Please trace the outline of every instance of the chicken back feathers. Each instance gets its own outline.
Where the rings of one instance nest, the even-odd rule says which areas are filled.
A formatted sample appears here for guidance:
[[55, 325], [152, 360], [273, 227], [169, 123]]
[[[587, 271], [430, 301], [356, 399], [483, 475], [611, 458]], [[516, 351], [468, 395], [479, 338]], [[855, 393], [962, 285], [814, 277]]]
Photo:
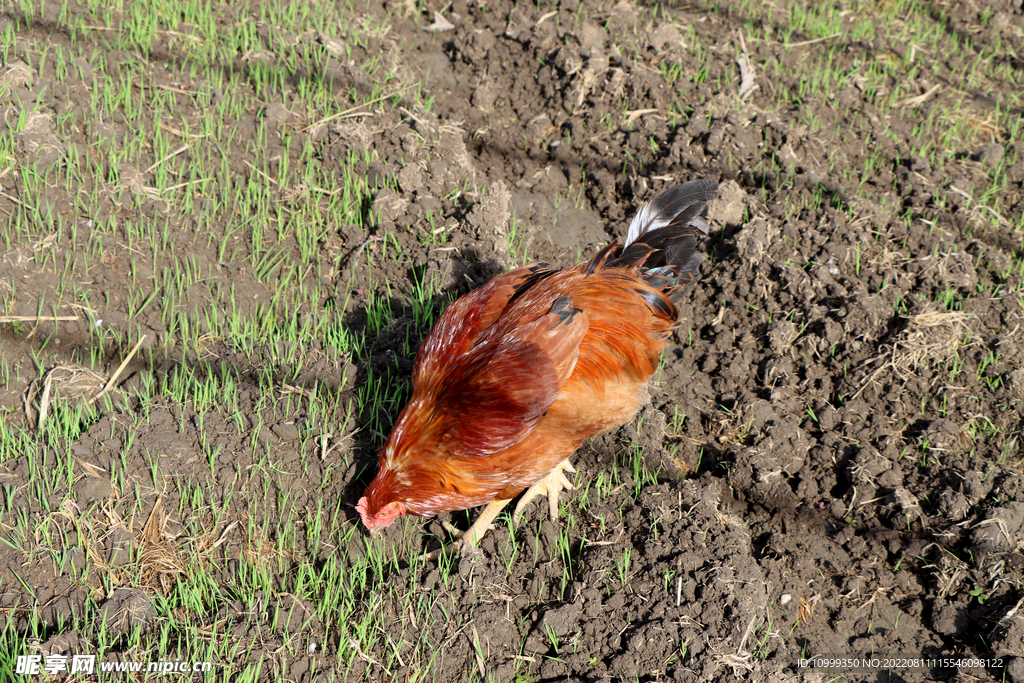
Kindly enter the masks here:
[[389, 525], [400, 514], [426, 516], [510, 498], [541, 479], [589, 438], [625, 423], [639, 410], [644, 388], [679, 317], [676, 304], [699, 277], [698, 240], [709, 232], [703, 217], [718, 188], [715, 181], [700, 179], [672, 188], [645, 205], [632, 221], [624, 248], [612, 243], [588, 261], [556, 273], [543, 262], [512, 270], [457, 300], [442, 315], [420, 347], [413, 372], [413, 392], [382, 449], [377, 474], [356, 507], [369, 530]]

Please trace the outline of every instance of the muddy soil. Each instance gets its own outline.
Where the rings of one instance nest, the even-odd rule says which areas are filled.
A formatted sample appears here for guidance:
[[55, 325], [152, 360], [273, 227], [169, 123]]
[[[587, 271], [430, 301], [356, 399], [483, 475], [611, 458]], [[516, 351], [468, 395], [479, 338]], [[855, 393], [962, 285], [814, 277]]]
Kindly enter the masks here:
[[[1024, 141], [990, 121], [1023, 73], [1022, 4], [935, 6], [936, 26], [976, 47], [1002, 40], [1009, 80], [1003, 83], [967, 79], [964, 59], [917, 53], [927, 68], [883, 84], [918, 100], [883, 108], [883, 93], [851, 77], [799, 105], [778, 95], [803, 87], [795, 64], [828, 50], [845, 70], [879, 59], [904, 59], [913, 46], [841, 35], [823, 41], [795, 32], [782, 45], [785, 11], [776, 16], [774, 38], [739, 43], [749, 11], [734, 1], [710, 7], [606, 4], [582, 11], [579, 3], [455, 2], [414, 12], [400, 4], [360, 9], [360, 17], [390, 16], [391, 31], [339, 58], [324, 53], [342, 98], [361, 95], [373, 78], [360, 67], [378, 53], [403, 75], [427, 84], [431, 107], [400, 96], [359, 110], [366, 114], [310, 127], [290, 109], [291, 91], [227, 125], [244, 141], [262, 120], [271, 130], [266, 156], [330, 165], [353, 153], [380, 187], [365, 208], [366, 226], [337, 225], [320, 245], [310, 276], [335, 286], [344, 324], [364, 331], [372, 297], [389, 296], [394, 314], [360, 356], [265, 369], [264, 359], [212, 341], [194, 363], [211, 374], [229, 373], [244, 389], [239, 404], [198, 422], [188, 406], [153, 403], [142, 426], [129, 428], [131, 403], [90, 423], [70, 450], [95, 475], [53, 484], [43, 498], [78, 505], [56, 524], [69, 548], [92, 534], [94, 562], [119, 567], [118, 548], [144, 548], [154, 509], [178, 510], [193, 485], [216, 491], [254, 473], [253, 434], [236, 435], [236, 411], [280, 462], [279, 493], [258, 508], [270, 518], [292, 506], [339, 510], [343, 529], [358, 526], [353, 506], [372, 476], [376, 450], [401, 405], [373, 403], [355, 416], [326, 460], [305, 433], [318, 425], [297, 400], [258, 405], [262, 382], [327, 383], [347, 406], [381, 373], [407, 379], [423, 327], [413, 320], [413, 301], [423, 277], [438, 283], [443, 303], [528, 258], [569, 266], [623, 232], [637, 205], [678, 181], [708, 176], [721, 182], [700, 284], [682, 306], [683, 320], [636, 422], [587, 444], [574, 458], [581, 487], [554, 524], [536, 507], [512, 537], [501, 522], [475, 560], [454, 558], [450, 580], [439, 567], [407, 563], [408, 555], [446, 535], [437, 519], [392, 527], [378, 540], [400, 559], [365, 592], [358, 614], [375, 613], [409, 640], [396, 659], [385, 648], [353, 654], [340, 626], [315, 618], [298, 623], [325, 655], [282, 655], [295, 606], [316, 614], [316, 600], [294, 598], [290, 568], [341, 552], [327, 543], [274, 559], [276, 584], [266, 587], [262, 613], [242, 615], [229, 599], [201, 619], [247, 644], [228, 672], [263, 657], [259, 680], [395, 680], [602, 681], [829, 680], [830, 676], [798, 666], [801, 656], [963, 658], [962, 664], [839, 672], [844, 680], [1024, 680], [1024, 474], [1021, 450], [1024, 350], [1021, 289]], [[79, 581], [73, 562], [59, 567], [44, 553], [25, 566], [23, 547], [59, 542], [37, 537], [0, 546], [0, 606], [6, 623], [46, 654], [81, 650], [74, 614], [117, 615], [113, 650], [138, 647], [120, 634], [143, 622], [145, 639], [177, 632], [161, 598], [174, 592], [172, 574]], [[107, 377], [128, 349], [112, 346], [90, 356], [84, 332], [48, 323], [6, 327], [4, 357], [27, 370], [2, 386], [5, 429], [32, 429], [44, 372], [60, 362], [82, 362]], [[40, 247], [13, 240], [1, 263], [6, 315], [36, 315], [40, 301], [54, 302], [61, 258], [39, 259]], [[44, 165], [125, 139], [125, 123], [95, 122], [64, 139], [40, 121], [13, 153]], [[239, 316], [253, 313], [274, 287], [252, 271], [217, 263], [217, 251], [185, 216], [168, 221], [173, 240], [235, 286]], [[52, 89], [35, 78], [8, 81], [2, 104], [10, 127], [25, 104], [61, 116], [89, 91], [88, 50], [84, 67]], [[225, 586], [258, 541], [246, 534], [252, 507], [240, 497], [215, 522], [218, 561], [208, 571]], [[34, 465], [12, 451], [2, 465], [4, 514], [54, 515], [28, 486]], [[110, 327], [126, 324], [132, 291], [122, 264], [114, 258], [94, 269], [92, 285]], [[441, 591], [462, 616], [409, 627], [402, 586], [426, 595]], [[65, 226], [77, 219], [73, 194], [54, 187], [41, 200], [67, 254], [76, 250]], [[168, 383], [188, 349], [128, 368], [123, 391], [151, 380]], [[959, 137], [926, 139], [934, 153], [919, 155], [920, 122], [949, 113], [975, 122]], [[184, 91], [197, 89], [167, 43], [148, 77]], [[8, 62], [49, 42], [77, 46], [44, 18], [8, 54]], [[108, 193], [107, 208], [124, 216], [163, 216], [160, 201]], [[22, 179], [0, 174], [0, 212], [18, 212]], [[139, 319], [158, 349], [172, 331], [148, 312]], [[757, 88], [743, 98], [737, 56], [747, 50]], [[203, 307], [221, 290], [198, 281], [188, 306]], [[358, 528], [338, 537], [359, 557], [368, 540]], [[249, 176], [255, 151], [231, 159], [232, 172]], [[998, 204], [982, 200], [996, 167], [1001, 173]], [[313, 136], [319, 158], [299, 159], [300, 136]], [[154, 456], [172, 476], [160, 487], [148, 476]], [[196, 454], [205, 438], [220, 447], [216, 464]], [[455, 27], [427, 32], [437, 8]], [[180, 98], [181, 119], [198, 115], [193, 99]], [[46, 624], [30, 624], [25, 605], [38, 607]], [[474, 512], [444, 516], [464, 529]], [[165, 533], [184, 535], [186, 525], [172, 521]], [[113, 468], [139, 475], [112, 482]], [[98, 179], [81, 192], [107, 192]], [[387, 259], [388, 239], [402, 255]]]

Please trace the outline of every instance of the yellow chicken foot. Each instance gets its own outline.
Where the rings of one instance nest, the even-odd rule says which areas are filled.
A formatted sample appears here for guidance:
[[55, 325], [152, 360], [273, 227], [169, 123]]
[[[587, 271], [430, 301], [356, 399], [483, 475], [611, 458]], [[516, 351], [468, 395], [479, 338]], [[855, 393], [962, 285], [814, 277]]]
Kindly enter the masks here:
[[558, 509], [559, 495], [562, 490], [570, 491], [574, 488], [564, 472], [574, 473], [576, 471], [567, 459], [560, 463], [546, 476], [538, 481], [525, 492], [516, 507], [513, 516], [513, 520], [518, 520], [523, 509], [535, 497], [546, 494], [548, 498], [551, 521], [555, 521], [559, 518]]
[[496, 517], [510, 501], [497, 499], [492, 501], [486, 506], [472, 526], [463, 534], [463, 539], [467, 545], [476, 548]]
[[[466, 532], [461, 533], [449, 523], [443, 523], [444, 528], [458, 539], [448, 545], [424, 555], [425, 560], [434, 560], [442, 553], [461, 549], [463, 556], [476, 552], [480, 541], [489, 529], [495, 519], [510, 501], [497, 499], [492, 501], [483, 509], [475, 522]], [[574, 473], [575, 469], [567, 459], [560, 463], [546, 476], [538, 481], [525, 491], [515, 509], [513, 519], [517, 522], [525, 506], [539, 495], [547, 495], [551, 520], [556, 521], [559, 516], [558, 511], [559, 495], [562, 490], [570, 491], [574, 489], [565, 472]]]
[[486, 533], [494, 520], [502, 510], [511, 501], [506, 500], [493, 500], [483, 509], [474, 523], [464, 534], [447, 522], [442, 522], [443, 527], [457, 539], [448, 545], [424, 555], [424, 559], [428, 561], [435, 560], [441, 553], [457, 550], [461, 545], [463, 555], [467, 555], [477, 550], [480, 541]]

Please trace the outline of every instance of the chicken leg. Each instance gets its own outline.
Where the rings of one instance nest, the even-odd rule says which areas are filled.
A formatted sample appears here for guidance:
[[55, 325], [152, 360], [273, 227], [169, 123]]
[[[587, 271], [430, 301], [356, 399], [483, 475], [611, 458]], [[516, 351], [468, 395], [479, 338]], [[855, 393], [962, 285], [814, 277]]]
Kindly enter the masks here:
[[463, 556], [471, 555], [480, 551], [478, 545], [480, 540], [486, 533], [497, 516], [510, 501], [509, 499], [497, 500], [492, 501], [483, 509], [475, 522], [466, 532], [462, 532], [446, 521], [441, 521], [442, 525], [455, 539], [452, 543], [423, 555], [423, 560], [432, 561], [442, 554], [460, 549]]
[[501, 500], [495, 499], [489, 503], [481, 512], [479, 516], [472, 526], [462, 535], [462, 540], [465, 544], [464, 550], [477, 548], [480, 540], [486, 533], [497, 516], [510, 501], [509, 499]]
[[[529, 502], [541, 495], [547, 495], [551, 520], [556, 521], [559, 516], [558, 511], [559, 493], [563, 490], [571, 491], [574, 487], [564, 472], [574, 473], [576, 471], [567, 459], [558, 464], [550, 473], [527, 489], [517, 505], [513, 514], [513, 521], [517, 523], [523, 510]], [[477, 547], [480, 540], [485, 534], [496, 517], [510, 501], [496, 499], [486, 506], [476, 521], [464, 535], [463, 539], [468, 546]]]
[[[551, 520], [555, 522], [559, 518], [558, 509], [559, 493], [563, 490], [571, 491], [574, 487], [564, 472], [574, 473], [575, 470], [567, 459], [557, 465], [550, 473], [526, 490], [516, 507], [512, 518], [517, 522], [525, 506], [537, 496], [547, 495]], [[494, 499], [484, 508], [475, 522], [466, 532], [461, 533], [445, 522], [444, 526], [458, 539], [447, 547], [433, 551], [424, 556], [428, 561], [434, 559], [442, 552], [461, 548], [463, 554], [472, 553], [478, 548], [479, 542], [489, 529], [495, 519], [511, 500]]]
[[530, 487], [523, 495], [516, 507], [513, 516], [513, 520], [518, 520], [522, 511], [533, 498], [546, 494], [548, 498], [551, 521], [556, 521], [559, 516], [558, 510], [559, 494], [562, 490], [570, 491], [574, 488], [564, 472], [574, 473], [576, 471], [567, 459], [558, 464], [550, 473]]

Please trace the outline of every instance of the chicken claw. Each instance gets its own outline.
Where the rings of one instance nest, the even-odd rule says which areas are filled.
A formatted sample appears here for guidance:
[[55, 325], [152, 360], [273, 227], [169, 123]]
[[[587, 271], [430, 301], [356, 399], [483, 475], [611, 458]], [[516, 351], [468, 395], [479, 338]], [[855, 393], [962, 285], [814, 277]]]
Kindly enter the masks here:
[[469, 548], [475, 549], [478, 545], [481, 538], [485, 535], [494, 520], [504, 507], [508, 504], [509, 500], [493, 500], [484, 509], [474, 524], [467, 530], [463, 536], [466, 546], [464, 552]]
[[423, 555], [424, 561], [432, 561], [442, 554], [462, 549], [461, 553], [464, 557], [479, 553], [479, 541], [491, 527], [494, 520], [504, 507], [508, 504], [509, 500], [494, 500], [485, 507], [476, 521], [466, 532], [462, 532], [446, 521], [441, 525], [456, 539], [447, 545]]
[[[478, 551], [479, 541], [491, 527], [494, 520], [510, 501], [496, 499], [487, 505], [472, 526], [464, 533], [460, 532], [447, 522], [442, 523], [446, 530], [457, 539], [444, 547], [425, 554], [423, 559], [430, 561], [436, 559], [440, 554], [460, 549], [463, 556], [474, 554]], [[575, 488], [564, 472], [576, 473], [574, 468], [567, 458], [560, 463], [546, 476], [527, 489], [517, 505], [513, 514], [513, 520], [517, 522], [524, 508], [533, 498], [547, 494], [551, 520], [556, 521], [559, 516], [558, 511], [559, 493], [563, 490], [570, 491]]]
[[513, 519], [518, 520], [522, 511], [532, 499], [546, 493], [548, 500], [551, 520], [556, 521], [559, 516], [558, 509], [559, 495], [562, 490], [571, 491], [574, 487], [566, 476], [565, 472], [575, 473], [575, 470], [567, 458], [560, 463], [546, 476], [538, 481], [525, 492], [517, 505], [513, 514]]
[[446, 521], [441, 521], [442, 527], [451, 535], [454, 540], [450, 543], [442, 546], [432, 551], [422, 554], [421, 559], [426, 562], [432, 562], [442, 555], [462, 549], [461, 550], [463, 555], [467, 555], [471, 549], [478, 550], [468, 544], [464, 544], [464, 538], [465, 534], [450, 523]]

